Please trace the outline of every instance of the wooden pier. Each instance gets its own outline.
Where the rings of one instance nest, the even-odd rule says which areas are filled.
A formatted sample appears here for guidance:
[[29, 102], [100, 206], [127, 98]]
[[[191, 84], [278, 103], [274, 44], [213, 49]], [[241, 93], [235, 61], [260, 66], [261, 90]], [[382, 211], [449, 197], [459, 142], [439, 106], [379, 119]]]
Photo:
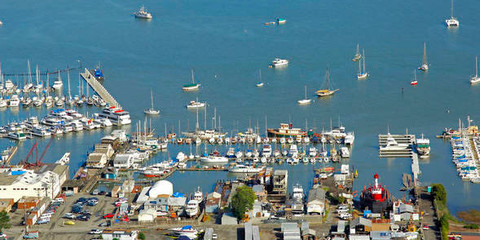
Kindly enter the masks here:
[[79, 74], [82, 76], [82, 77], [93, 89], [102, 99], [106, 101], [106, 103], [110, 106], [114, 106], [118, 108], [122, 108], [120, 104], [112, 97], [104, 87], [103, 85], [99, 83], [96, 79], [87, 68], [85, 68], [85, 72]]

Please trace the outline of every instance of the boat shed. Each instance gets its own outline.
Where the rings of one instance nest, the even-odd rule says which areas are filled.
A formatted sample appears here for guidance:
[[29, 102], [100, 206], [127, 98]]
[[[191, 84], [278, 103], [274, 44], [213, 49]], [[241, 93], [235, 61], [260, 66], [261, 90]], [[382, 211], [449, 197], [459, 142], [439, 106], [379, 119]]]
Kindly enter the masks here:
[[287, 222], [281, 224], [281, 230], [283, 237], [284, 240], [301, 240], [300, 228], [298, 227], [297, 223], [293, 222]]
[[349, 225], [350, 227], [350, 234], [354, 234], [367, 233], [371, 231], [372, 229], [372, 221], [368, 219], [362, 217], [358, 217], [351, 221]]

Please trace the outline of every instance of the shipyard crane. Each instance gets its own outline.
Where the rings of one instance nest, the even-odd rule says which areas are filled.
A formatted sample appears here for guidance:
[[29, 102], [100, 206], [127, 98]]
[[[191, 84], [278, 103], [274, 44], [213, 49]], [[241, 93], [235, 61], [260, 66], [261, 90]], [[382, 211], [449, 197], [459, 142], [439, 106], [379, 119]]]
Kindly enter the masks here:
[[[38, 152], [39, 154], [38, 144], [36, 140], [35, 142], [28, 153], [26, 157], [22, 162], [25, 168], [38, 167], [43, 165], [42, 160], [50, 146], [54, 138], [53, 135], [50, 139], [50, 140], [45, 148], [42, 153], [40, 157], [39, 158]], [[28, 160], [33, 153], [35, 149], [35, 159], [36, 159], [35, 163], [29, 163], [29, 161]]]

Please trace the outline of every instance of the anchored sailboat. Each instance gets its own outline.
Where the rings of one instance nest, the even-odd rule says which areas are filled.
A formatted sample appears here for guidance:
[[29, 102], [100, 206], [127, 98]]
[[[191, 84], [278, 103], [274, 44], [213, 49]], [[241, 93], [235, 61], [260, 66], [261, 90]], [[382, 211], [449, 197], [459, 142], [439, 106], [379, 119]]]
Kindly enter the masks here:
[[340, 89], [334, 89], [336, 90], [331, 89], [330, 82], [330, 78], [329, 69], [327, 69], [325, 76], [325, 80], [326, 88], [324, 89], [320, 89], [316, 91], [317, 96], [322, 97], [326, 97], [332, 95]]
[[190, 84], [186, 84], [182, 86], [182, 90], [185, 91], [196, 91], [198, 90], [200, 85], [199, 83], [195, 83], [194, 73], [193, 69], [191, 70], [192, 76], [192, 83]]
[[259, 82], [257, 82], [256, 86], [259, 87], [263, 87], [264, 85], [264, 83], [262, 81], [261, 71], [259, 68]]
[[428, 67], [426, 47], [426, 43], [424, 43], [424, 49], [423, 60], [422, 64], [418, 69], [422, 71], [428, 71]]
[[305, 84], [305, 95], [304, 99], [298, 100], [298, 102], [297, 100], [298, 104], [302, 105], [306, 105], [311, 103], [312, 100], [307, 98], [307, 88]]
[[414, 71], [414, 78], [411, 82], [410, 85], [415, 86], [419, 83], [418, 82], [416, 76], [416, 71]]
[[353, 59], [351, 60], [355, 62], [361, 59], [362, 55], [360, 54], [359, 45], [360, 44], [357, 44], [357, 48], [356, 53]]
[[476, 70], [475, 76], [472, 76], [470, 80], [470, 83], [473, 84], [471, 85], [476, 84], [480, 82], [480, 77], [478, 75], [478, 55], [476, 58], [475, 68]]
[[458, 19], [455, 18], [453, 14], [454, 5], [453, 0], [451, 0], [451, 17], [450, 19], [446, 19], [446, 23], [447, 27], [457, 27], [459, 26], [459, 22]]
[[[357, 79], [359, 80], [366, 79], [368, 76], [368, 74], [365, 69], [365, 53], [363, 49], [361, 60], [360, 58], [359, 65], [359, 71], [357, 75]], [[362, 61], [363, 63], [363, 71], [362, 68]]]
[[156, 110], [154, 107], [153, 96], [153, 92], [151, 89], [151, 108], [149, 109], [145, 109], [144, 112], [145, 114], [150, 115], [158, 115], [160, 112], [160, 110]]

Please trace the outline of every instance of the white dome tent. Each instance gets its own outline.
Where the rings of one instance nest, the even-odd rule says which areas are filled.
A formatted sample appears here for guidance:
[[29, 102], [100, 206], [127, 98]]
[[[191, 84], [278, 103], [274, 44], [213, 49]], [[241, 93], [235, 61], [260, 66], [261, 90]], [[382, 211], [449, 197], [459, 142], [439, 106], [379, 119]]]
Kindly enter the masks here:
[[148, 196], [151, 198], [157, 198], [159, 194], [160, 195], [169, 195], [169, 196], [173, 194], [173, 184], [170, 182], [166, 180], [161, 180], [157, 182], [149, 189]]

